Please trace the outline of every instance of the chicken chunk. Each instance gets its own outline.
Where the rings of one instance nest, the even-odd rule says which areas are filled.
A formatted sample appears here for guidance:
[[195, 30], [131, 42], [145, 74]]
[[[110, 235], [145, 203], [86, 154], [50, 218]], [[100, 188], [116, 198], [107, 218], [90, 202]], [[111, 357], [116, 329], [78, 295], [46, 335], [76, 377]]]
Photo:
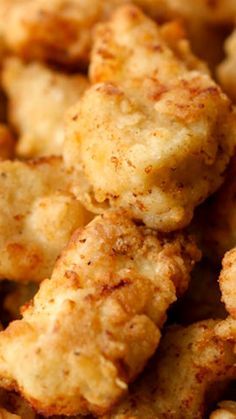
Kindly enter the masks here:
[[209, 400], [209, 391], [212, 385], [232, 379], [236, 377], [235, 357], [231, 343], [221, 341], [215, 334], [215, 328], [219, 321], [208, 320], [185, 327], [170, 327], [161, 343], [159, 350], [149, 369], [144, 375], [139, 382], [135, 383], [128, 397], [116, 408], [112, 414], [107, 415], [104, 419], [136, 419], [140, 418], [157, 419], [164, 419], [168, 418], [181, 419], [203, 418], [207, 408], [205, 396]]
[[225, 255], [223, 262], [223, 268], [220, 277], [219, 281], [222, 294], [222, 299], [225, 305], [227, 310], [232, 317], [236, 320], [236, 248], [234, 248]]
[[0, 279], [9, 279], [17, 281], [39, 281], [51, 275], [52, 269], [56, 259], [66, 244], [75, 229], [85, 224], [87, 212], [69, 191], [70, 179], [65, 170], [61, 160], [57, 158], [43, 159], [26, 163], [17, 161], [0, 162], [0, 274]]
[[13, 158], [15, 149], [15, 141], [12, 134], [6, 125], [0, 123], [0, 161], [3, 160], [5, 160]]
[[182, 228], [190, 222], [195, 207], [220, 186], [223, 180], [223, 175], [234, 147], [236, 120], [230, 102], [208, 75], [203, 65], [190, 53], [188, 44], [177, 31], [176, 25], [172, 25], [172, 34], [169, 25], [167, 30], [158, 26], [133, 6], [125, 6], [117, 11], [109, 22], [99, 26], [92, 55], [90, 71], [90, 81], [95, 84], [86, 91], [81, 100], [72, 108], [68, 122], [64, 153], [66, 165], [78, 172], [78, 180], [83, 176], [88, 189], [81, 189], [79, 185], [75, 185], [74, 192], [82, 197], [89, 207], [98, 212], [104, 210], [104, 206], [119, 207], [126, 209], [132, 217], [143, 221], [147, 226], [167, 232]]
[[88, 85], [86, 78], [81, 75], [68, 75], [54, 71], [40, 64], [34, 63], [26, 65], [17, 58], [10, 58], [5, 63], [3, 73], [3, 85], [9, 100], [9, 119], [19, 134], [19, 141], [17, 144], [17, 152], [20, 157], [37, 157], [47, 155], [61, 155], [64, 138], [64, 116], [68, 108], [76, 102]]
[[224, 89], [234, 102], [236, 102], [236, 30], [234, 30], [230, 37], [227, 40], [225, 45], [226, 53], [226, 57], [224, 61], [219, 65], [218, 70], [218, 76], [220, 83]]
[[110, 212], [97, 217], [83, 229], [77, 231], [56, 265], [51, 278], [43, 282], [32, 304], [27, 305], [23, 313], [23, 319], [12, 323], [4, 332], [0, 333], [0, 385], [9, 389], [18, 390], [31, 404], [37, 410], [47, 415], [58, 414], [69, 415], [92, 412], [101, 414], [111, 408], [116, 401], [126, 392], [128, 383], [140, 373], [148, 359], [154, 353], [160, 338], [160, 329], [165, 320], [168, 307], [187, 287], [191, 270], [195, 261], [199, 259], [199, 252], [191, 240], [179, 234], [168, 236], [142, 227], [138, 227], [122, 213]]

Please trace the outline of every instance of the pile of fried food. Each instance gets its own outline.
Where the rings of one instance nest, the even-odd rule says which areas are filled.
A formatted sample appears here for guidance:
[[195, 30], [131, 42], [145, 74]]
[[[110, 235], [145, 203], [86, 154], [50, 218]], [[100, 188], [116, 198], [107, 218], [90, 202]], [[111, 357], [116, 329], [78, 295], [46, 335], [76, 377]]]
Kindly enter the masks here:
[[83, 0], [0, 0], [0, 348], [0, 419], [32, 419], [48, 417], [119, 419], [236, 419], [236, 34], [236, 0]]

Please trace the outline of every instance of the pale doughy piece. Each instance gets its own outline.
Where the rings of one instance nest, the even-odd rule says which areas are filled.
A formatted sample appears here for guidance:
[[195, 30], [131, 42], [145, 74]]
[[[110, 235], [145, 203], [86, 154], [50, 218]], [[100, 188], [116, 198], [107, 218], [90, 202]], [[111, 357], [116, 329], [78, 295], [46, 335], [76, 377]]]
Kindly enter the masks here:
[[67, 166], [83, 175], [88, 183], [87, 190], [82, 190], [79, 183], [75, 190], [93, 211], [102, 211], [104, 206], [121, 207], [129, 211], [132, 217], [142, 220], [148, 226], [165, 231], [170, 231], [182, 228], [190, 222], [195, 206], [203, 201], [221, 185], [225, 168], [233, 151], [235, 139], [235, 119], [230, 102], [215, 83], [208, 75], [204, 67], [190, 52], [188, 44], [175, 25], [167, 30], [158, 26], [133, 6], [125, 6], [117, 11], [109, 22], [98, 27], [90, 65], [90, 79], [94, 84], [71, 111], [67, 126], [64, 156]]
[[231, 97], [234, 102], [236, 102], [236, 30], [234, 30], [230, 37], [226, 41], [225, 47], [226, 53], [226, 57], [224, 61], [219, 65], [218, 70], [218, 78], [220, 83], [227, 94]]
[[70, 191], [71, 178], [64, 168], [61, 159], [56, 157], [28, 162], [12, 161], [0, 162], [0, 275], [0, 279], [9, 279], [17, 281], [40, 281], [50, 276], [56, 259], [66, 244], [75, 229], [86, 224], [87, 212]]
[[1, 386], [19, 391], [39, 411], [47, 415], [58, 414], [72, 415], [91, 411], [100, 414], [111, 409], [127, 389], [127, 385], [141, 372], [150, 356], [154, 353], [160, 338], [160, 329], [165, 320], [168, 307], [187, 287], [190, 273], [195, 261], [199, 259], [199, 252], [192, 241], [180, 234], [168, 236], [137, 226], [122, 213], [108, 212], [102, 216], [97, 217], [83, 229], [77, 231], [56, 265], [51, 278], [43, 282], [31, 305], [25, 308], [22, 320], [14, 322], [0, 335], [0, 380]]
[[9, 100], [8, 111], [9, 120], [19, 134], [19, 139], [17, 145], [17, 152], [20, 157], [38, 157], [46, 155], [61, 155], [64, 138], [64, 116], [69, 107], [76, 103], [88, 85], [87, 79], [81, 75], [69, 75], [54, 71], [38, 63], [26, 64], [16, 58], [9, 58], [4, 64], [2, 79], [4, 88]]
[[134, 385], [128, 397], [116, 408], [112, 414], [107, 415], [104, 419], [137, 419], [141, 418], [156, 419], [164, 419], [168, 418], [179, 419], [202, 419], [207, 408], [205, 397], [212, 385], [216, 385], [221, 382], [236, 378], [235, 356], [232, 343], [223, 341], [216, 337], [215, 329], [220, 322], [211, 320], [207, 320], [185, 327], [173, 327], [168, 330], [162, 341], [156, 356], [148, 371], [144, 375], [142, 379]]

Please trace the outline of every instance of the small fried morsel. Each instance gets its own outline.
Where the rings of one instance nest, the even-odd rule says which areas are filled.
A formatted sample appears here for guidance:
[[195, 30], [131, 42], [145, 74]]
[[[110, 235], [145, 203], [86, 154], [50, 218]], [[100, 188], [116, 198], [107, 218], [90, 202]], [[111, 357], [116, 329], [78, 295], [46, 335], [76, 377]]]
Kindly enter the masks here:
[[0, 123], [0, 160], [7, 160], [13, 158], [15, 149], [15, 141], [12, 134], [6, 125]]
[[235, 419], [236, 417], [236, 402], [230, 401], [224, 401], [218, 404], [219, 408], [210, 416], [210, 419]]
[[126, 209], [135, 218], [143, 221], [147, 226], [164, 231], [171, 231], [182, 228], [190, 222], [195, 207], [203, 201], [221, 185], [225, 168], [233, 151], [235, 136], [235, 116], [232, 111], [231, 103], [207, 73], [203, 65], [191, 54], [187, 41], [180, 35], [176, 25], [171, 26], [174, 33], [170, 34], [170, 26], [161, 28], [148, 18], [138, 9], [133, 6], [124, 6], [117, 11], [109, 22], [98, 27], [91, 61], [90, 78], [94, 85], [86, 91], [80, 102], [71, 110], [67, 130], [64, 155], [66, 164], [80, 173], [82, 171], [88, 183], [87, 194], [78, 186], [77, 191], [94, 211], [102, 211], [103, 204]]
[[224, 303], [229, 314], [236, 320], [236, 247], [226, 254], [223, 260], [223, 268], [220, 277], [219, 281], [222, 294], [222, 300]]
[[101, 17], [102, 4], [102, 0], [26, 0], [1, 0], [0, 5], [0, 15], [1, 21], [0, 28], [0, 32], [8, 48], [21, 57], [28, 59], [33, 59], [47, 61], [69, 66], [81, 66], [87, 64], [91, 41], [91, 30], [94, 24]]
[[226, 57], [224, 61], [220, 65], [218, 68], [218, 78], [220, 83], [227, 94], [231, 97], [234, 102], [236, 102], [236, 30], [234, 30], [230, 37], [226, 41], [225, 47], [226, 53]]
[[1, 255], [0, 262], [0, 278], [18, 281], [40, 281], [50, 276], [56, 259], [66, 244], [75, 229], [85, 224], [87, 212], [69, 191], [70, 177], [66, 172], [60, 158], [55, 157], [28, 162], [10, 161], [0, 162], [0, 251]]
[[19, 140], [17, 144], [17, 152], [20, 157], [37, 157], [47, 155], [61, 155], [64, 138], [64, 116], [68, 108], [76, 102], [88, 85], [87, 79], [81, 75], [68, 75], [54, 71], [38, 63], [26, 64], [16, 58], [11, 58], [5, 61], [3, 72], [3, 86], [7, 95], [9, 100], [8, 111], [9, 120], [13, 125], [19, 134]]
[[128, 397], [116, 408], [112, 414], [106, 416], [106, 419], [136, 419], [140, 418], [157, 419], [202, 419], [208, 407], [205, 398], [211, 386], [223, 381], [227, 381], [236, 377], [235, 357], [232, 344], [221, 340], [215, 336], [215, 328], [219, 321], [208, 320], [185, 327], [171, 327], [167, 332], [149, 369], [144, 375], [140, 381], [135, 384]]
[[83, 229], [76, 232], [55, 267], [51, 279], [43, 282], [32, 303], [25, 308], [22, 320], [11, 323], [7, 329], [0, 334], [0, 383], [4, 388], [18, 390], [35, 409], [47, 415], [58, 414], [70, 415], [93, 412], [99, 415], [109, 410], [127, 390], [128, 385], [142, 370], [159, 343], [161, 326], [165, 320], [168, 307], [187, 287], [189, 280], [189, 274], [195, 262], [199, 257], [199, 252], [192, 241], [180, 234], [169, 236], [142, 227], [138, 227], [122, 213], [109, 212], [97, 217]]

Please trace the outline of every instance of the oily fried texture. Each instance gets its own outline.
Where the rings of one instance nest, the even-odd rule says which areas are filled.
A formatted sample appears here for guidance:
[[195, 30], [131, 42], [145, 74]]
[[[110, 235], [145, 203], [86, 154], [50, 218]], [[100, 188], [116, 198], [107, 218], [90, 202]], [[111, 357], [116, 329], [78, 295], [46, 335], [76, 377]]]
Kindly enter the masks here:
[[223, 269], [222, 269], [219, 281], [222, 294], [222, 300], [226, 306], [226, 308], [230, 315], [236, 320], [236, 247], [226, 254], [223, 260]]
[[230, 401], [224, 401], [218, 404], [218, 408], [215, 412], [211, 414], [210, 419], [235, 419], [236, 415], [236, 402]]
[[215, 328], [219, 322], [208, 320], [185, 327], [172, 327], [167, 332], [149, 369], [138, 383], [134, 384], [133, 388], [126, 400], [117, 407], [111, 415], [107, 415], [105, 419], [136, 419], [140, 418], [157, 419], [199, 419], [203, 418], [207, 408], [206, 397], [209, 403], [209, 392], [211, 386], [236, 377], [235, 357], [231, 343], [221, 341], [215, 334]]
[[88, 184], [86, 191], [76, 185], [76, 191], [93, 211], [101, 211], [104, 204], [114, 207], [122, 207], [129, 211], [132, 217], [142, 220], [146, 225], [164, 231], [176, 230], [188, 224], [192, 217], [194, 208], [221, 185], [225, 168], [233, 151], [235, 120], [229, 100], [207, 74], [203, 65], [190, 53], [188, 45], [178, 25], [159, 27], [134, 6], [125, 6], [116, 12], [110, 22], [100, 26], [97, 31], [90, 69], [90, 78], [94, 85], [86, 91], [82, 99], [71, 111], [68, 123], [64, 155], [67, 166], [74, 168], [78, 173], [82, 172]]
[[69, 66], [82, 66], [88, 61], [88, 57], [91, 41], [91, 29], [94, 24], [100, 17], [102, 10], [102, 0], [62, 0], [1, 0], [0, 7], [0, 15], [1, 19], [0, 32], [8, 48], [21, 57], [28, 59], [34, 59], [47, 61]]
[[39, 281], [51, 275], [52, 269], [56, 259], [68, 241], [74, 230], [86, 222], [87, 212], [69, 191], [70, 177], [66, 172], [61, 160], [57, 158], [43, 159], [26, 163], [17, 161], [13, 162], [9, 161], [0, 163], [0, 251], [1, 255], [0, 262], [0, 278], [18, 281]]
[[15, 149], [15, 141], [12, 134], [8, 128], [5, 124], [0, 123], [0, 160], [7, 160], [13, 158]]
[[222, 62], [218, 68], [218, 78], [223, 88], [226, 92], [232, 99], [235, 103], [236, 99], [236, 31], [235, 29], [227, 40], [225, 44], [226, 56], [225, 60]]
[[88, 85], [86, 78], [81, 75], [68, 75], [54, 71], [40, 64], [35, 63], [29, 64], [25, 64], [17, 58], [12, 58], [5, 61], [3, 72], [3, 85], [9, 100], [8, 109], [9, 119], [12, 124], [19, 133], [19, 140], [17, 144], [17, 152], [20, 157], [37, 157], [45, 155], [61, 155], [64, 138], [64, 116], [68, 108], [76, 102]]
[[98, 216], [83, 229], [77, 231], [56, 265], [51, 278], [43, 282], [31, 305], [26, 306], [23, 312], [23, 319], [12, 323], [0, 336], [0, 380], [1, 386], [19, 391], [39, 411], [47, 415], [56, 414], [71, 414], [94, 412], [98, 414], [108, 411], [127, 389], [127, 384], [135, 378], [157, 347], [160, 337], [160, 329], [165, 320], [168, 307], [187, 287], [191, 270], [195, 260], [199, 258], [199, 252], [190, 240], [179, 235], [169, 237], [142, 227], [138, 227], [123, 214], [109, 212], [102, 216]]

